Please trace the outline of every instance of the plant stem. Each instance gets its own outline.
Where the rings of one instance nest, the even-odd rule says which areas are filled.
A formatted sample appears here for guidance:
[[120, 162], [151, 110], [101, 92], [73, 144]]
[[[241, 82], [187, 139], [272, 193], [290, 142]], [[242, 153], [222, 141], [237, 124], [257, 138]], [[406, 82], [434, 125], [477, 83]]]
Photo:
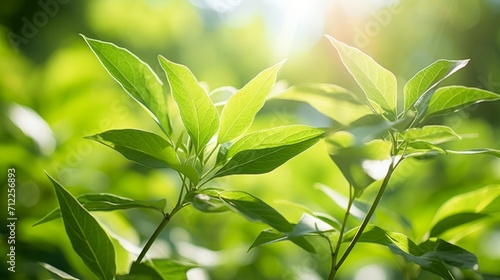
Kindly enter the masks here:
[[350, 215], [350, 211], [353, 203], [354, 202], [354, 198], [352, 190], [353, 186], [350, 186], [349, 191], [349, 199], [347, 207], [345, 214], [339, 234], [339, 237], [337, 242], [336, 247], [334, 252], [332, 252], [332, 264], [330, 273], [327, 280], [331, 280], [335, 278], [334, 277], [337, 271], [336, 265], [337, 257], [339, 253], [343, 237], [344, 232], [347, 224], [347, 221]]
[[362, 223], [358, 229], [355, 235], [348, 246], [342, 257], [336, 265], [334, 269], [335, 272], [339, 269], [350, 253], [358, 241], [361, 235], [368, 224], [376, 209], [388, 185], [391, 176], [394, 170], [399, 162], [395, 163], [396, 164], [391, 164], [374, 201], [366, 215]]
[[150, 248], [161, 232], [170, 221], [173, 216], [180, 210], [188, 204], [177, 204], [175, 208], [169, 213], [167, 213], [162, 221], [153, 234], [149, 239], [136, 260], [136, 263], [140, 263], [143, 259]]

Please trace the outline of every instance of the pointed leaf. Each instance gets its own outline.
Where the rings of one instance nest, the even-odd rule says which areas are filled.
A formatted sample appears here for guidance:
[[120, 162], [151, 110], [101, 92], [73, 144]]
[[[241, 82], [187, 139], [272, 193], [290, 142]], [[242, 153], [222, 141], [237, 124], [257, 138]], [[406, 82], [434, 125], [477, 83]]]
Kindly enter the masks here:
[[460, 140], [462, 138], [453, 131], [450, 127], [438, 125], [428, 125], [430, 126], [425, 126], [421, 128], [412, 128], [404, 131], [403, 136], [405, 140], [409, 142], [420, 141], [427, 142], [431, 144], [439, 144], [450, 141], [456, 140]]
[[257, 112], [263, 107], [265, 100], [276, 80], [277, 73], [284, 62], [281, 62], [261, 72], [241, 89], [231, 96], [227, 103], [224, 107], [221, 114], [221, 121], [218, 139], [218, 143], [222, 143], [227, 142], [236, 138], [246, 131], [252, 123]]
[[373, 113], [370, 108], [356, 97], [355, 94], [345, 89], [335, 85], [329, 84], [303, 84], [299, 85], [295, 85], [274, 97], [277, 98], [305, 102], [307, 103], [324, 115], [343, 125], [347, 125], [360, 118], [366, 115]]
[[274, 229], [266, 229], [260, 233], [251, 245], [248, 250], [249, 251], [254, 248], [282, 241], [288, 240], [288, 237], [282, 233]]
[[436, 236], [447, 230], [488, 216], [489, 213], [500, 211], [500, 185], [492, 185], [467, 193], [458, 195], [445, 202], [438, 210], [432, 221], [430, 233], [431, 236]]
[[440, 260], [450, 266], [456, 267], [462, 269], [468, 269], [477, 270], [479, 266], [477, 257], [473, 254], [462, 248], [438, 238], [439, 239], [430, 239], [418, 246], [426, 253], [422, 257], [435, 260]]
[[492, 92], [480, 89], [460, 86], [449, 86], [440, 88], [435, 92], [430, 101], [424, 117], [427, 119], [433, 116], [447, 114], [459, 110], [476, 103], [486, 101], [500, 100], [500, 95]]
[[408, 81], [404, 87], [404, 112], [406, 112], [413, 107], [419, 112], [424, 112], [432, 95], [439, 83], [459, 70], [467, 65], [469, 60], [438, 60], [418, 73]]
[[231, 158], [238, 153], [245, 150], [254, 150], [272, 148], [287, 145], [295, 144], [320, 137], [326, 130], [302, 125], [290, 125], [288, 126], [284, 126], [272, 128], [270, 129], [257, 131], [246, 135], [240, 139], [230, 147], [227, 154], [227, 158]]
[[167, 107], [167, 97], [163, 91], [162, 82], [154, 72], [151, 67], [127, 50], [110, 43], [88, 38], [82, 35], [84, 39], [104, 67], [108, 72], [123, 88], [131, 97], [146, 108], [150, 112], [154, 119], [167, 134], [171, 134], [171, 127], [168, 116]]
[[172, 95], [179, 108], [182, 121], [195, 145], [197, 151], [201, 151], [204, 147], [216, 133], [219, 127], [219, 118], [217, 110], [205, 91], [200, 85], [195, 77], [189, 69], [183, 65], [174, 63], [159, 55], [159, 61], [168, 78]]
[[312, 146], [319, 141], [319, 137], [317, 137], [312, 139], [294, 144], [263, 149], [253, 150], [245, 150], [238, 153], [232, 157], [230, 161], [223, 166], [213, 177], [221, 177], [236, 174], [260, 174], [269, 172], [273, 170]]
[[218, 194], [221, 200], [237, 213], [239, 213], [248, 219], [254, 221], [259, 221], [265, 223], [281, 232], [289, 232], [294, 228], [280, 213], [260, 199], [252, 195], [242, 191], [220, 191]]
[[348, 70], [363, 90], [370, 104], [379, 114], [389, 116], [390, 120], [394, 120], [396, 115], [397, 93], [397, 84], [395, 76], [389, 71], [378, 64], [373, 59], [356, 48], [347, 45], [326, 34], [326, 36], [337, 50], [343, 63]]
[[70, 240], [74, 250], [95, 275], [100, 279], [113, 279], [116, 273], [115, 258], [115, 253], [113, 245], [106, 233], [92, 215], [65, 189], [60, 184], [47, 174], [47, 175], [52, 182], [58, 199], [66, 232]]
[[[95, 194], [84, 194], [77, 197], [77, 199], [87, 211], [108, 211], [138, 208], [152, 209], [164, 214], [164, 210], [166, 206], [166, 200], [164, 199], [148, 201], [133, 200], [133, 199], [122, 197], [113, 194], [101, 193]], [[52, 211], [47, 215], [32, 226], [35, 226], [48, 222], [61, 217], [61, 213], [59, 208]]]
[[292, 231], [287, 235], [291, 238], [304, 236], [314, 234], [319, 234], [336, 231], [333, 227], [327, 223], [311, 215], [304, 213], [301, 217], [299, 221], [294, 227]]
[[119, 152], [128, 159], [149, 167], [156, 168], [171, 168], [187, 176], [194, 183], [198, 183], [198, 173], [193, 167], [180, 164], [173, 146], [167, 141], [159, 135], [145, 131], [130, 129], [122, 129], [120, 130], [111, 130], [98, 134], [86, 137], [88, 139], [94, 140], [107, 146]]

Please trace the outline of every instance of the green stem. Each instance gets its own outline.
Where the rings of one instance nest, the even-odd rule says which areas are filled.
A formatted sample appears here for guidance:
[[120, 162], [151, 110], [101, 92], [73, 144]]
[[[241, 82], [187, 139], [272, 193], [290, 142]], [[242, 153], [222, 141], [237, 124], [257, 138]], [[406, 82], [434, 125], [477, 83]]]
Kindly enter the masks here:
[[350, 215], [350, 211], [354, 201], [354, 198], [352, 190], [352, 186], [350, 186], [349, 191], [349, 199], [347, 207], [345, 214], [339, 234], [339, 237], [336, 245], [335, 252], [332, 252], [332, 264], [330, 273], [328, 277], [328, 280], [333, 280], [338, 269], [336, 266], [337, 257], [339, 253], [343, 237], [344, 232], [347, 224], [347, 221]]
[[136, 260], [136, 263], [140, 263], [143, 259], [150, 248], [154, 242], [158, 237], [167, 224], [168, 224], [173, 216], [180, 210], [188, 204], [178, 204], [171, 212], [166, 214], [164, 218], [153, 234], [149, 239]]
[[394, 170], [399, 162], [395, 163], [396, 164], [391, 164], [379, 190], [375, 199], [362, 223], [358, 229], [355, 235], [348, 246], [342, 257], [336, 265], [334, 271], [338, 270], [346, 259], [358, 241], [364, 230], [368, 224], [376, 209], [388, 185], [391, 176]]

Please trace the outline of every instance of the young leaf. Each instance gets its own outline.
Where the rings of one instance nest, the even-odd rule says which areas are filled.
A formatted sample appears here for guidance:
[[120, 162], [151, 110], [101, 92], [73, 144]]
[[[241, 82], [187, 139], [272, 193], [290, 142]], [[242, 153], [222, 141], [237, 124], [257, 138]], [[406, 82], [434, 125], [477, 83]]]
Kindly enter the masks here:
[[84, 39], [104, 67], [108, 72], [123, 88], [133, 99], [143, 105], [151, 114], [154, 119], [165, 132], [169, 135], [171, 132], [171, 125], [168, 116], [167, 107], [167, 97], [163, 91], [162, 82], [150, 67], [129, 51], [110, 43], [88, 38], [82, 35]]
[[54, 179], [47, 174], [47, 175], [52, 182], [55, 190], [61, 211], [65, 228], [74, 250], [91, 270], [99, 279], [113, 279], [116, 273], [115, 258], [115, 253], [113, 245], [106, 233], [92, 215], [62, 186]]
[[94, 140], [107, 146], [119, 152], [128, 159], [149, 167], [156, 168], [171, 168], [187, 176], [192, 181], [197, 183], [199, 179], [197, 171], [192, 166], [181, 165], [174, 149], [171, 144], [159, 135], [145, 131], [130, 129], [123, 129], [119, 130], [111, 130], [98, 134], [86, 137], [88, 139]]
[[302, 215], [299, 221], [294, 227], [292, 231], [287, 235], [291, 238], [304, 236], [314, 234], [318, 234], [328, 232], [332, 232], [336, 230], [333, 227], [327, 223], [311, 215], [306, 213]]
[[436, 236], [447, 230], [488, 216], [489, 213], [493, 212], [500, 211], [499, 203], [500, 201], [500, 185], [492, 185], [480, 189], [453, 197], [441, 206], [436, 213], [431, 224], [430, 236]]
[[314, 108], [324, 115], [343, 125], [347, 125], [360, 118], [366, 115], [373, 113], [370, 108], [359, 100], [354, 93], [335, 85], [329, 84], [304, 84], [300, 85], [294, 85], [283, 92], [275, 96], [275, 98], [298, 101], [309, 103]]
[[236, 212], [250, 220], [255, 221], [259, 221], [265, 223], [281, 232], [288, 232], [292, 231], [293, 227], [279, 212], [258, 198], [245, 192], [239, 191], [220, 191], [218, 194], [220, 199]]
[[219, 192], [224, 190], [218, 189], [212, 189], [201, 189], [195, 192], [192, 192], [185, 196], [185, 200], [189, 202], [198, 210], [202, 212], [212, 213], [215, 212], [224, 212], [230, 210], [226, 205], [219, 197]]
[[238, 153], [245, 150], [254, 150], [272, 148], [287, 145], [295, 144], [320, 137], [326, 130], [302, 125], [290, 125], [288, 126], [283, 126], [254, 132], [246, 135], [240, 139], [230, 147], [227, 154], [227, 158], [231, 158]]
[[424, 112], [431, 97], [439, 83], [462, 68], [465, 67], [469, 60], [438, 60], [418, 73], [406, 83], [403, 90], [404, 94], [404, 112], [406, 112], [412, 108], [415, 108], [419, 113]]
[[290, 159], [296, 156], [310, 147], [319, 141], [319, 136], [299, 143], [271, 148], [252, 150], [245, 150], [240, 152], [233, 156], [229, 162], [224, 165], [221, 169], [217, 171], [214, 177], [221, 177], [236, 174], [260, 174], [269, 172], [280, 166]]
[[247, 130], [252, 123], [255, 116], [259, 110], [263, 107], [265, 100], [276, 80], [277, 73], [284, 62], [281, 62], [261, 72], [241, 89], [239, 90], [230, 97], [223, 109], [221, 115], [221, 121], [218, 139], [219, 144], [235, 139]]
[[172, 95], [178, 106], [182, 121], [195, 145], [197, 151], [201, 151], [214, 135], [217, 131], [219, 127], [219, 118], [217, 110], [205, 91], [200, 85], [195, 77], [189, 69], [183, 65], [174, 63], [159, 55], [159, 61], [167, 76], [169, 81]]
[[500, 99], [500, 95], [492, 92], [480, 89], [460, 86], [450, 86], [439, 88], [433, 95], [429, 102], [427, 110], [423, 118], [427, 119], [433, 116], [447, 114], [464, 108], [468, 106], [479, 102], [499, 100]]
[[[113, 194], [101, 193], [96, 194], [84, 194], [77, 197], [77, 199], [87, 211], [108, 211], [129, 209], [136, 208], [154, 209], [164, 215], [164, 211], [166, 204], [166, 200], [164, 199], [149, 201], [143, 201], [117, 196]], [[39, 225], [61, 217], [61, 213], [59, 208], [52, 211], [47, 215], [32, 226]]]
[[378, 64], [373, 59], [356, 48], [347, 45], [330, 36], [326, 36], [337, 50], [343, 63], [364, 92], [370, 104], [379, 114], [388, 116], [390, 120], [395, 120], [396, 115], [397, 95], [397, 84], [395, 76], [389, 71]]
[[462, 138], [453, 131], [450, 127], [437, 125], [428, 125], [430, 126], [425, 126], [421, 128], [412, 128], [404, 131], [403, 136], [405, 140], [409, 142], [420, 141], [427, 142], [431, 144], [439, 144], [450, 141], [456, 140], [460, 140]]

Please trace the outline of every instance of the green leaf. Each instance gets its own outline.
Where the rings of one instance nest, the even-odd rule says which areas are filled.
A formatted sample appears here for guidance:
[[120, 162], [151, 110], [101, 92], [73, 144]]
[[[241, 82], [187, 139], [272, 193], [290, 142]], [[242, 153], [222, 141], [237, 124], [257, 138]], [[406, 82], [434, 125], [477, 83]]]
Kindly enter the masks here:
[[209, 96], [215, 106], [221, 106], [225, 105], [232, 95], [234, 95], [238, 90], [235, 88], [231, 86], [225, 86], [215, 89], [209, 93]]
[[91, 271], [100, 279], [113, 279], [116, 273], [115, 258], [115, 253], [113, 245], [106, 233], [92, 215], [62, 186], [54, 179], [47, 174], [47, 175], [52, 182], [55, 190], [61, 211], [65, 228], [74, 250], [80, 257]]
[[499, 100], [500, 99], [500, 95], [492, 92], [480, 89], [460, 86], [450, 86], [444, 87], [438, 89], [431, 98], [426, 112], [424, 118], [427, 119], [433, 116], [447, 114], [464, 108], [468, 106], [479, 102]]
[[472, 149], [460, 151], [448, 150], [446, 150], [447, 153], [452, 154], [469, 155], [486, 154], [494, 156], [500, 158], [500, 150], [491, 149], [487, 148], [480, 148], [476, 149]]
[[[477, 258], [469, 252], [459, 247], [446, 242], [440, 239], [434, 240], [429, 240], [418, 246], [411, 240], [403, 234], [391, 232], [387, 231], [375, 226], [368, 226], [358, 240], [360, 242], [374, 243], [386, 246], [394, 253], [402, 256], [408, 261], [413, 262], [421, 266], [425, 270], [440, 276], [448, 280], [453, 280], [455, 279], [448, 266], [452, 266], [464, 269], [477, 269]], [[346, 233], [343, 242], [350, 242], [358, 229], [356, 228]]]
[[219, 144], [230, 141], [236, 138], [246, 131], [252, 123], [254, 118], [257, 113], [264, 105], [266, 98], [275, 82], [278, 70], [282, 67], [283, 62], [281, 62], [261, 72], [241, 89], [239, 90], [230, 97], [223, 109], [221, 115], [221, 121], [218, 139]]
[[428, 125], [430, 126], [425, 126], [421, 128], [412, 128], [404, 131], [403, 136], [406, 141], [411, 142], [420, 141], [427, 142], [431, 144], [439, 144], [450, 141], [456, 140], [460, 140], [462, 138], [458, 134], [453, 131], [450, 127], [438, 125]]
[[355, 94], [345, 89], [335, 85], [329, 84], [304, 84], [300, 85], [295, 85], [274, 97], [277, 98], [305, 102], [309, 104], [314, 108], [324, 115], [334, 120], [342, 125], [347, 125], [364, 116], [372, 113], [371, 108], [359, 100]]
[[343, 63], [364, 92], [372, 108], [381, 115], [385, 115], [391, 120], [395, 120], [396, 115], [397, 95], [397, 84], [395, 76], [389, 71], [378, 64], [373, 59], [356, 48], [351, 47], [341, 42], [330, 36], [326, 36], [337, 50]]
[[299, 237], [313, 234], [313, 235], [317, 234], [321, 234], [336, 231], [330, 224], [326, 223], [320, 219], [306, 213], [304, 213], [301, 217], [298, 223], [294, 226], [293, 230], [288, 234], [289, 238]]
[[273, 229], [266, 229], [260, 233], [251, 245], [248, 250], [249, 251], [255, 248], [266, 245], [282, 241], [288, 240], [288, 237], [282, 233]]
[[200, 85], [195, 77], [189, 69], [183, 65], [174, 63], [159, 55], [159, 61], [168, 78], [172, 95], [178, 106], [181, 118], [189, 134], [195, 145], [197, 151], [201, 151], [215, 134], [219, 127], [219, 116], [216, 108], [205, 91]]
[[[295, 227], [287, 221], [279, 212], [258, 198], [245, 192], [239, 191], [220, 191], [218, 194], [220, 199], [235, 212], [243, 216], [252, 221], [257, 221], [262, 222], [281, 232], [291, 232]], [[302, 237], [289, 238], [291, 241], [305, 250], [312, 253], [316, 253], [314, 247]]]
[[385, 177], [392, 162], [390, 155], [392, 145], [390, 142], [381, 140], [373, 140], [362, 146], [351, 146], [353, 142], [352, 135], [346, 132], [340, 132], [326, 139], [327, 147], [330, 157], [340, 170], [348, 182], [358, 191], [362, 191], [372, 183]]
[[240, 152], [233, 156], [229, 162], [224, 165], [221, 169], [217, 171], [214, 177], [221, 177], [236, 174], [260, 174], [269, 172], [273, 170], [312, 146], [319, 141], [319, 137], [318, 137], [294, 144], [263, 149], [253, 150], [245, 150]]
[[242, 191], [220, 191], [218, 194], [220, 199], [233, 210], [252, 221], [260, 221], [282, 232], [289, 232], [293, 230], [293, 226], [277, 211], [273, 208], [258, 198], [252, 195]]
[[59, 269], [54, 267], [51, 265], [46, 263], [40, 262], [39, 264], [48, 271], [49, 271], [54, 278], [52, 279], [57, 279], [74, 280], [78, 280], [78, 279]]
[[123, 129], [119, 130], [111, 130], [85, 138], [94, 140], [111, 148], [119, 152], [128, 159], [149, 167], [156, 168], [171, 168], [187, 176], [192, 182], [197, 183], [200, 178], [197, 172], [192, 166], [181, 165], [173, 146], [167, 141], [159, 135], [145, 131], [130, 129]]
[[403, 90], [404, 94], [404, 112], [406, 112], [414, 107], [419, 114], [424, 113], [429, 101], [439, 83], [459, 70], [467, 65], [469, 60], [438, 60], [418, 73], [406, 83]]
[[169, 135], [172, 129], [168, 116], [167, 107], [167, 97], [163, 91], [162, 82], [150, 67], [129, 51], [110, 43], [88, 38], [82, 35], [84, 39], [104, 67], [108, 72], [123, 88], [133, 99], [143, 105], [163, 130]]
[[208, 213], [229, 211], [230, 210], [226, 205], [219, 197], [219, 192], [224, 190], [218, 189], [213, 189], [209, 188], [207, 189], [201, 189], [197, 191], [190, 193], [186, 195], [185, 200], [189, 202], [198, 210], [202, 212], [206, 212]]
[[290, 125], [288, 126], [283, 126], [254, 132], [246, 135], [240, 139], [230, 147], [227, 154], [227, 158], [231, 158], [238, 153], [245, 150], [255, 150], [279, 147], [286, 145], [292, 145], [320, 137], [326, 130], [302, 125]]
[[[148, 201], [133, 200], [133, 199], [122, 197], [113, 194], [101, 193], [95, 194], [84, 194], [77, 197], [77, 199], [87, 211], [108, 211], [138, 208], [152, 209], [160, 212], [163, 216], [166, 205], [166, 200], [164, 199]], [[35, 226], [48, 222], [61, 217], [61, 213], [59, 208], [52, 211], [47, 215], [32, 226]]]
[[153, 268], [161, 275], [163, 279], [174, 280], [187, 280], [187, 276], [186, 274], [190, 269], [198, 267], [197, 265], [166, 259], [153, 259], [152, 262]]
[[431, 224], [430, 236], [436, 236], [448, 230], [473, 221], [487, 217], [489, 213], [500, 211], [500, 185], [492, 185], [467, 193], [458, 195], [445, 202], [438, 210], [435, 215]]
[[407, 147], [403, 156], [406, 158], [410, 158], [410, 157], [418, 159], [428, 159], [436, 157], [440, 155], [446, 154], [446, 151], [442, 148], [438, 146], [432, 144], [428, 142], [420, 141], [412, 141], [414, 142], [409, 142]]

